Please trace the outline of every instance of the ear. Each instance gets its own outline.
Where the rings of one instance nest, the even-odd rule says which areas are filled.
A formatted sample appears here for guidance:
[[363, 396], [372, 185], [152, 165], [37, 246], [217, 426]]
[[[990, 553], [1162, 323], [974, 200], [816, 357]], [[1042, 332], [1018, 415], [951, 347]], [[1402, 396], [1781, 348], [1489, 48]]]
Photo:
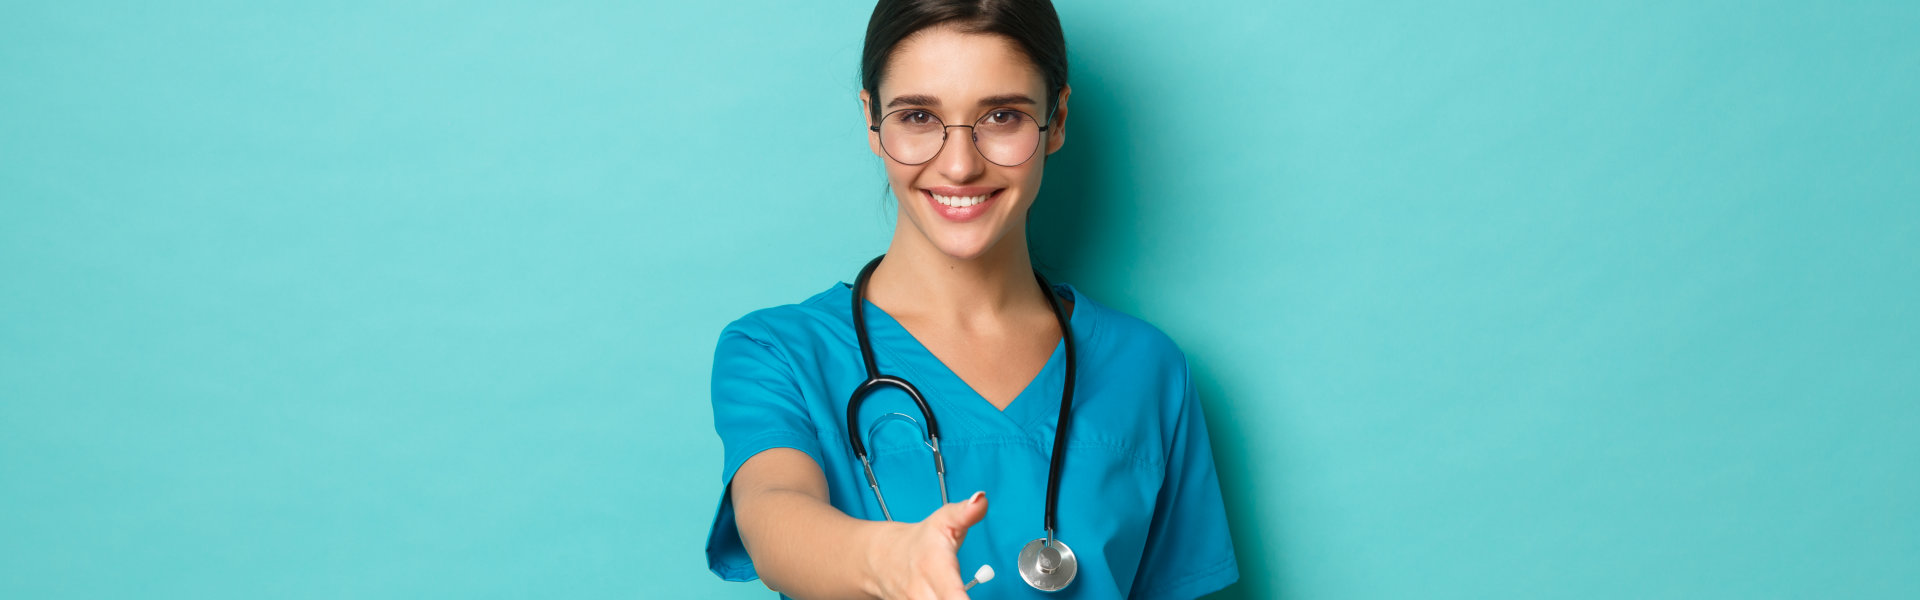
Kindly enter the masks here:
[[863, 120], [866, 124], [870, 151], [878, 157], [885, 158], [880, 146], [878, 133], [872, 130], [874, 123], [871, 107], [872, 99], [867, 91], [862, 89], [858, 95], [860, 101]]
[[1058, 98], [1057, 108], [1054, 114], [1048, 131], [1047, 142], [1047, 154], [1052, 154], [1060, 149], [1065, 142], [1066, 126], [1066, 121], [1068, 110], [1068, 100], [1071, 90], [1070, 85], [1063, 85]]

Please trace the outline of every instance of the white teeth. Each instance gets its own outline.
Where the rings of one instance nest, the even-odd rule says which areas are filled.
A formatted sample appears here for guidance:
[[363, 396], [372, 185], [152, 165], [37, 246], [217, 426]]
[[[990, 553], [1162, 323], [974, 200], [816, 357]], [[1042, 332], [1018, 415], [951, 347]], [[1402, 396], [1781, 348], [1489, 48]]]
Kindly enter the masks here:
[[991, 195], [986, 195], [963, 197], [945, 196], [929, 193], [937, 202], [949, 207], [960, 208], [969, 207], [978, 204], [988, 198]]

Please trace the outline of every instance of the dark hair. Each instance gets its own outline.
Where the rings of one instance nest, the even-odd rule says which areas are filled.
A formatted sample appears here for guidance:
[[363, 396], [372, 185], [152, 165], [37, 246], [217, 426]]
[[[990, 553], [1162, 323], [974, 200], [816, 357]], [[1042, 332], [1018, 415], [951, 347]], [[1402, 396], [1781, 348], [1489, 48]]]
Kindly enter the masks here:
[[1049, 0], [879, 0], [872, 14], [866, 33], [861, 72], [862, 88], [868, 92], [871, 116], [878, 121], [882, 102], [877, 91], [888, 61], [899, 41], [929, 26], [951, 23], [965, 33], [1001, 35], [1015, 42], [1040, 71], [1047, 87], [1047, 114], [1041, 119], [1048, 122], [1057, 109], [1059, 93], [1067, 83], [1068, 65], [1065, 40], [1057, 13]]

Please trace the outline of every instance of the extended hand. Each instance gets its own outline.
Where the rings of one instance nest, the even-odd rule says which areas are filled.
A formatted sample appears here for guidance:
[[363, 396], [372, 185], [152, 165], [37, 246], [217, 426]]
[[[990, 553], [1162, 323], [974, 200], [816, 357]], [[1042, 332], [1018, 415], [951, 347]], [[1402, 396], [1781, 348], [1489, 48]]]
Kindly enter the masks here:
[[867, 560], [876, 595], [887, 600], [957, 600], [966, 598], [956, 554], [969, 528], [983, 519], [987, 510], [987, 502], [983, 492], [977, 492], [965, 502], [946, 504], [920, 522], [887, 529], [874, 540]]

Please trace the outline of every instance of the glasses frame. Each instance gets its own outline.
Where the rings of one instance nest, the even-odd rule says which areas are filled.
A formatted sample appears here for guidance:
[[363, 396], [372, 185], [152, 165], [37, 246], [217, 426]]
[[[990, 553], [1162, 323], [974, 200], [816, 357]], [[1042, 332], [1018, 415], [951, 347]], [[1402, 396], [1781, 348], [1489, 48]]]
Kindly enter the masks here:
[[[1025, 158], [1013, 164], [1001, 164], [986, 157], [979, 147], [976, 126], [993, 113], [1003, 111], [1017, 112], [1032, 120], [1033, 116], [1025, 111], [1011, 108], [997, 108], [988, 110], [971, 125], [946, 125], [939, 115], [933, 111], [923, 108], [908, 107], [894, 110], [883, 115], [878, 123], [884, 124], [892, 115], [906, 111], [918, 111], [926, 113], [942, 125], [941, 148], [924, 161], [909, 163], [900, 160], [892, 154], [890, 149], [886, 148], [883, 135], [880, 139], [880, 146], [889, 158], [903, 165], [916, 166], [928, 163], [937, 158], [944, 149], [948, 131], [952, 128], [961, 127], [970, 129], [969, 144], [981, 158], [991, 164], [1006, 167], [1013, 167], [1025, 164], [1036, 154], [1046, 138], [1045, 134], [1051, 126], [1051, 118], [1038, 127], [1039, 137], [1032, 152]], [[869, 126], [870, 132], [879, 133], [881, 128], [880, 124]]]

